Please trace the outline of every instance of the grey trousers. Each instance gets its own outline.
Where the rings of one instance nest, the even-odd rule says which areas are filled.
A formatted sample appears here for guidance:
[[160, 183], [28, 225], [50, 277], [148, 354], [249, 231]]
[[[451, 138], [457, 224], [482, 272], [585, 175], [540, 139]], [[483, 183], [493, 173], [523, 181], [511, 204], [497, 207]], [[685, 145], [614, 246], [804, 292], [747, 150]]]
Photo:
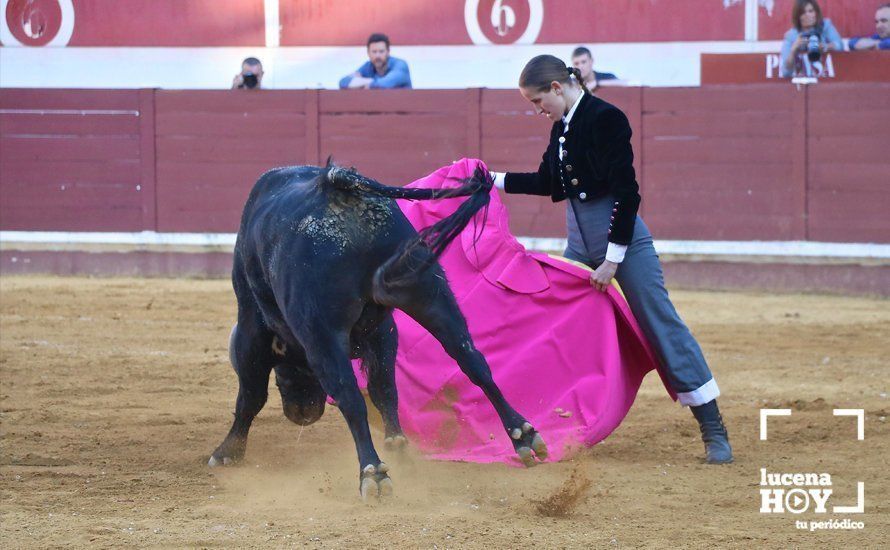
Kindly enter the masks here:
[[[631, 244], [616, 272], [615, 278], [621, 287], [629, 306], [661, 365], [669, 383], [677, 393], [682, 405], [697, 406], [708, 402], [719, 396], [719, 390], [698, 344], [672, 304], [664, 284], [662, 268], [654, 247], [651, 234], [642, 219], [637, 216]], [[609, 196], [584, 203], [572, 199], [567, 206], [568, 246], [564, 254], [567, 258], [582, 262], [595, 269], [604, 261], [608, 244], [608, 231], [614, 198]]]

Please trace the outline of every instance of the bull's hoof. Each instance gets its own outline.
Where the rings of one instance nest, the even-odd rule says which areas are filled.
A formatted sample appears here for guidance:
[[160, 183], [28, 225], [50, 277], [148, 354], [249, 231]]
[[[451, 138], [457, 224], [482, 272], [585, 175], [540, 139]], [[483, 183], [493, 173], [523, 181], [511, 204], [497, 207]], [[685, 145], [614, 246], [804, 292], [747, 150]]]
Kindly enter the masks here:
[[548, 452], [547, 447], [542, 437], [533, 427], [530, 423], [524, 422], [521, 428], [515, 428], [510, 431], [510, 435], [513, 440], [514, 447], [521, 461], [527, 467], [535, 466], [539, 462], [545, 461], [548, 456]]
[[241, 461], [245, 455], [246, 445], [241, 443], [231, 444], [224, 441], [212, 454], [208, 461], [208, 467], [228, 466], [233, 465]]
[[212, 454], [208, 461], [208, 466], [210, 467], [231, 466], [237, 464], [243, 457], [243, 453], [239, 456], [234, 456], [224, 455], [216, 452]]
[[376, 467], [370, 464], [364, 467], [361, 473], [360, 480], [360, 494], [362, 501], [367, 502], [373, 496], [382, 498], [393, 495], [393, 484], [387, 473], [389, 469], [387, 465], [381, 462]]
[[208, 461], [208, 466], [210, 467], [227, 466], [235, 464], [235, 459], [227, 456], [219, 457], [212, 455]]
[[224, 457], [218, 458], [212, 455], [208, 461], [208, 466], [212, 467], [223, 466], [228, 466], [234, 464], [235, 461], [229, 457]]
[[393, 436], [389, 436], [385, 438], [384, 443], [386, 449], [392, 451], [397, 451], [405, 449], [408, 445], [408, 441], [406, 437], [402, 434], [398, 434]]

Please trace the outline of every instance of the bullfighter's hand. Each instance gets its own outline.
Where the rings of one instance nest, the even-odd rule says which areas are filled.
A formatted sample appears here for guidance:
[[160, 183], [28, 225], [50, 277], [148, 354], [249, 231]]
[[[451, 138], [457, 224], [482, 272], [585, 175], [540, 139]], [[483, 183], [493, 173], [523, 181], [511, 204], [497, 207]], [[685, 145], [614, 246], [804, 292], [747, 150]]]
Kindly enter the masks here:
[[607, 260], [605, 260], [590, 276], [591, 285], [601, 292], [605, 292], [608, 288], [617, 270], [618, 264]]

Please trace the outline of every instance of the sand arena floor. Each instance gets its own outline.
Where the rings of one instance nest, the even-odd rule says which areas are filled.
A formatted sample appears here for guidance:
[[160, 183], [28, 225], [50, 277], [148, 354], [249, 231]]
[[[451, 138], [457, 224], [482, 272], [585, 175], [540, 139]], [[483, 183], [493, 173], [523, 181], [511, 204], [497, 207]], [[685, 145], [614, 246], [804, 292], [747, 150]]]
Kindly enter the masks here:
[[[668, 400], [655, 374], [648, 377], [628, 418], [608, 440], [571, 461], [524, 470], [504, 466], [431, 462], [416, 456], [383, 456], [392, 465], [396, 496], [384, 503], [362, 504], [357, 497], [357, 467], [352, 440], [336, 408], [304, 431], [284, 419], [273, 382], [268, 404], [254, 424], [245, 462], [239, 467], [210, 470], [206, 459], [228, 430], [237, 386], [225, 346], [236, 308], [228, 281], [5, 277], [0, 282], [0, 543], [4, 548], [55, 547], [414, 547], [775, 547], [878, 547], [890, 533], [890, 431], [886, 419], [890, 405], [890, 302], [881, 299], [739, 293], [673, 292], [676, 304], [701, 343], [724, 392], [720, 402], [736, 452], [736, 464], [718, 467], [701, 464], [702, 446], [691, 414]], [[801, 531], [794, 520], [822, 520], [816, 513], [769, 515], [759, 513], [760, 467], [773, 472], [830, 472], [834, 493], [829, 504], [852, 505], [856, 500], [856, 481], [865, 481], [865, 514], [828, 517], [864, 521], [864, 531]], [[759, 408], [788, 407], [794, 415], [771, 422], [769, 442], [758, 441]], [[833, 417], [832, 408], [864, 408], [866, 440], [857, 442], [854, 418]]]

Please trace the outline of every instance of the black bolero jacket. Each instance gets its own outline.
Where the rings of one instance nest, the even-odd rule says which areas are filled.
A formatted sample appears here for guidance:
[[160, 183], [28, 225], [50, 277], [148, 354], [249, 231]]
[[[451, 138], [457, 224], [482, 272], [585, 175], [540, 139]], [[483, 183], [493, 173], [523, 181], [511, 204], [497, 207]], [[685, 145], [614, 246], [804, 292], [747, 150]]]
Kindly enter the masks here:
[[[640, 200], [639, 190], [633, 166], [633, 153], [630, 141], [631, 130], [627, 117], [616, 107], [590, 94], [584, 94], [569, 124], [569, 131], [563, 135], [564, 124], [562, 120], [556, 121], [552, 127], [549, 144], [537, 172], [527, 173], [506, 173], [504, 190], [508, 193], [550, 195], [554, 203], [572, 197], [584, 202], [610, 195], [615, 197], [608, 241], [627, 246], [631, 241]], [[563, 157], [559, 158], [560, 138], [564, 138]]]

